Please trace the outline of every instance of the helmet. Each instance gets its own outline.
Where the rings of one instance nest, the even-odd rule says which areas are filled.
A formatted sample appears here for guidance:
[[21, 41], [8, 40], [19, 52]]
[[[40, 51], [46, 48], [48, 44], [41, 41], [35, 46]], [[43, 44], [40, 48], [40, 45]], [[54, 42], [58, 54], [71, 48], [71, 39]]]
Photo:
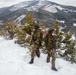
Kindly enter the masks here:
[[34, 27], [34, 29], [38, 29], [39, 27], [39, 25], [35, 24]]
[[50, 32], [55, 30], [53, 28], [49, 28], [48, 32], [49, 31]]

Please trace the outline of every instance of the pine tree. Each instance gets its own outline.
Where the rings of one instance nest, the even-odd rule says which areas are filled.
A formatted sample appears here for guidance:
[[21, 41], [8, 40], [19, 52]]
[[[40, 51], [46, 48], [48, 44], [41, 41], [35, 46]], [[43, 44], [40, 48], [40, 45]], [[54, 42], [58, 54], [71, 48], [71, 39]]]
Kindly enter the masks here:
[[33, 30], [34, 24], [34, 20], [31, 12], [30, 12], [26, 14], [25, 20], [25, 24], [20, 26], [18, 29], [17, 34], [18, 39], [17, 42], [22, 45], [24, 45], [30, 43], [31, 38]]
[[16, 32], [17, 26], [17, 24], [13, 21], [12, 20], [5, 23], [4, 32], [5, 30], [5, 35], [9, 35], [7, 36], [11, 39], [13, 39]]
[[[57, 42], [56, 44], [58, 52], [59, 52], [59, 55], [64, 56], [65, 53], [65, 58], [65, 59], [72, 62], [76, 62], [75, 59], [76, 61], [76, 47], [75, 49], [76, 41], [70, 38], [72, 38], [72, 35], [70, 31], [66, 32], [68, 33], [63, 33], [61, 30], [61, 26], [59, 26], [59, 24], [57, 20], [56, 20], [54, 25], [53, 26], [53, 27], [55, 31], [55, 35]], [[60, 50], [65, 50], [65, 52], [64, 54], [60, 54], [60, 52], [63, 53], [59, 50], [62, 49]], [[63, 43], [63, 47], [62, 45]]]
[[34, 20], [33, 16], [31, 12], [28, 12], [26, 15], [25, 19], [27, 24], [31, 25], [32, 26], [34, 22]]
[[71, 42], [71, 40], [72, 34], [69, 32], [68, 32], [64, 34], [65, 38], [64, 37], [63, 43], [67, 44], [66, 45], [66, 48]]
[[25, 21], [26, 21], [24, 26], [23, 29], [25, 32], [26, 30], [26, 33], [31, 35], [32, 31], [33, 33], [34, 22], [35, 24], [33, 16], [31, 12], [30, 12], [26, 14]]
[[69, 32], [64, 35], [65, 37], [63, 41], [63, 42], [65, 45], [66, 46], [62, 49], [65, 49], [67, 53], [65, 55], [65, 59], [72, 62], [72, 63], [75, 62], [76, 52], [76, 47], [75, 49], [76, 41], [72, 39], [71, 40], [72, 36], [71, 32]]
[[63, 38], [63, 32], [61, 30], [61, 26], [60, 28], [59, 23], [56, 19], [54, 26], [53, 24], [53, 27], [55, 31], [54, 33], [56, 38], [57, 43], [56, 44], [57, 49], [59, 49], [61, 47], [61, 43]]
[[71, 63], [76, 62], [75, 60], [76, 56], [76, 52], [75, 43], [76, 41], [74, 40], [72, 40], [70, 45], [69, 46], [68, 50], [71, 57], [70, 59]]
[[16, 31], [16, 35], [15, 36], [17, 37], [17, 41], [15, 41], [19, 44], [24, 44], [25, 42], [26, 34], [27, 33], [22, 30], [23, 25], [20, 26], [19, 25]]
[[39, 21], [39, 26], [40, 28], [45, 30], [46, 29], [43, 21]]

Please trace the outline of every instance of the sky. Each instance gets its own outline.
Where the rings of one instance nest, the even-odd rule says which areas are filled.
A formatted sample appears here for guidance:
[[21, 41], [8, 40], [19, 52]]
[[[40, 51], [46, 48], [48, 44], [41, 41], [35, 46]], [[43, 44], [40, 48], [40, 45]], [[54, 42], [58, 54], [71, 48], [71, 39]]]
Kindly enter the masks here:
[[[24, 1], [30, 1], [28, 0], [0, 0], [0, 8], [3, 7], [10, 6], [18, 3]], [[49, 0], [60, 4], [67, 5], [71, 5], [76, 7], [76, 0]]]

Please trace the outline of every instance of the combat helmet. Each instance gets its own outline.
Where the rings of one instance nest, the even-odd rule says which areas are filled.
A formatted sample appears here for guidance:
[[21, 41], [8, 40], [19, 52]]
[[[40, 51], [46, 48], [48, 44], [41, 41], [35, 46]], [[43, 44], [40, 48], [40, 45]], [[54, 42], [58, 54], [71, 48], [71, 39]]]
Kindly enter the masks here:
[[34, 29], [36, 30], [39, 29], [39, 25], [35, 24], [37, 25], [34, 25]]
[[48, 32], [50, 32], [54, 31], [54, 28], [49, 28]]

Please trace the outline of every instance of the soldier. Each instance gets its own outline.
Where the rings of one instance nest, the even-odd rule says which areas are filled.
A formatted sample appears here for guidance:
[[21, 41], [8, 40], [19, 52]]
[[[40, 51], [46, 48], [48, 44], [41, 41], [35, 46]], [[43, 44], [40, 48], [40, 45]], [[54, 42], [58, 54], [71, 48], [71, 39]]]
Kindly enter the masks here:
[[32, 64], [34, 61], [35, 54], [38, 56], [36, 57], [40, 57], [40, 53], [39, 49], [41, 45], [42, 39], [42, 35], [41, 30], [40, 30], [38, 25], [36, 24], [34, 27], [34, 31], [31, 42], [32, 47], [31, 56], [31, 61], [28, 63]]
[[56, 45], [56, 41], [54, 36], [52, 35], [54, 31], [54, 29], [49, 29], [47, 34], [46, 35], [45, 39], [45, 43], [48, 55], [47, 56], [47, 63], [50, 62], [50, 57], [52, 57], [52, 68], [51, 69], [55, 71], [57, 71], [57, 69], [55, 67], [55, 62], [56, 58], [55, 55]]

